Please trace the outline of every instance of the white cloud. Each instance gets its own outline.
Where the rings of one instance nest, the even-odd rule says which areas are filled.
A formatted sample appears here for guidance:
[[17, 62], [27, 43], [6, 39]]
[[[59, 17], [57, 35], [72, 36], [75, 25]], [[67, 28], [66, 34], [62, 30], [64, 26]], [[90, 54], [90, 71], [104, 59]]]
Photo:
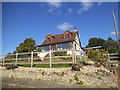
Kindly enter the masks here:
[[101, 2], [99, 2], [98, 1], [97, 6], [99, 6], [103, 3]]
[[61, 2], [48, 2], [49, 5], [56, 7], [60, 7], [61, 6]]
[[66, 22], [62, 24], [60, 24], [56, 27], [61, 30], [66, 30], [74, 26]]
[[81, 7], [77, 12], [77, 13], [81, 14], [85, 11], [87, 11], [93, 6], [93, 2], [90, 2], [90, 0], [82, 0], [81, 5], [82, 5], [82, 9]]
[[53, 12], [55, 10], [53, 8], [49, 8], [48, 12]]
[[117, 34], [114, 32], [109, 33], [112, 35], [113, 35]]
[[68, 12], [71, 13], [73, 12], [71, 8], [68, 8]]
[[61, 11], [59, 9], [62, 5], [62, 4], [61, 0], [56, 1], [58, 2], [53, 2], [52, 0], [48, 0], [47, 4], [49, 7], [48, 12], [51, 12], [57, 14], [61, 14]]
[[57, 8], [61, 7], [61, 2], [62, 4], [61, 0], [58, 0], [58, 2], [52, 2], [52, 0], [47, 0], [51, 2], [47, 2], [48, 4], [49, 5], [53, 7], [57, 7]]

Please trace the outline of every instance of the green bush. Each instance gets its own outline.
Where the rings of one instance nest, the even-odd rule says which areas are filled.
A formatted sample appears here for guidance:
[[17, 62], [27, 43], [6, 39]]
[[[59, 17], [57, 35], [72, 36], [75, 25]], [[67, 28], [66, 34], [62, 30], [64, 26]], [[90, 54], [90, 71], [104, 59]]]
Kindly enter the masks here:
[[53, 54], [56, 56], [66, 56], [67, 54], [67, 52], [65, 51], [63, 52], [54, 52]]
[[94, 61], [98, 61], [98, 60], [102, 61], [106, 61], [107, 60], [107, 56], [104, 55], [105, 51], [104, 49], [99, 49], [101, 50], [88, 50], [87, 56], [88, 54], [88, 58]]

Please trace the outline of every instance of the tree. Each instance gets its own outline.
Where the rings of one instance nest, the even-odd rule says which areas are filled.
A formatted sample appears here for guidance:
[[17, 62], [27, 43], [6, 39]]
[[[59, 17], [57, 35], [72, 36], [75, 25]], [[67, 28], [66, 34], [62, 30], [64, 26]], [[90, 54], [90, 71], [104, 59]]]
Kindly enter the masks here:
[[105, 42], [105, 40], [101, 38], [90, 38], [89, 41], [88, 45], [85, 47], [92, 47], [99, 46], [103, 46], [103, 45]]
[[115, 41], [110, 37], [106, 40], [111, 41]]
[[20, 43], [19, 47], [16, 47], [17, 52], [19, 53], [30, 52], [36, 49], [35, 44], [35, 40], [34, 40], [31, 38], [26, 38], [23, 43]]
[[36, 48], [36, 52], [41, 52], [41, 50], [38, 46], [38, 48]]
[[103, 45], [104, 49], [110, 53], [118, 53], [119, 49], [119, 47], [118, 42], [112, 39], [108, 38], [104, 44]]

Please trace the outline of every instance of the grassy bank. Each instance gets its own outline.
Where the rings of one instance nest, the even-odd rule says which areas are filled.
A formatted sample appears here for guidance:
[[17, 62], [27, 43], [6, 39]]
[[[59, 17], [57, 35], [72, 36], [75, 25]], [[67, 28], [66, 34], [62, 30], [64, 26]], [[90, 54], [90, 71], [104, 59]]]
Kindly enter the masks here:
[[[53, 63], [52, 68], [60, 68], [71, 67], [73, 65], [71, 64], [54, 64]], [[36, 64], [34, 65], [33, 66], [33, 67], [46, 68], [50, 68], [50, 65], [48, 64]], [[24, 64], [22, 65], [17, 65], [20, 66], [27, 67], [31, 67], [31, 65], [29, 64]]]

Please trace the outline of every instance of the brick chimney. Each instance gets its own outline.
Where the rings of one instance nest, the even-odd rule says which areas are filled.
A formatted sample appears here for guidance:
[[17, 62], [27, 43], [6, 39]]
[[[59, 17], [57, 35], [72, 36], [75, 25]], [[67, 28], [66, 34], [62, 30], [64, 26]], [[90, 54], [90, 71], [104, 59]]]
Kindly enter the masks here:
[[74, 31], [78, 31], [76, 27], [74, 27]]

